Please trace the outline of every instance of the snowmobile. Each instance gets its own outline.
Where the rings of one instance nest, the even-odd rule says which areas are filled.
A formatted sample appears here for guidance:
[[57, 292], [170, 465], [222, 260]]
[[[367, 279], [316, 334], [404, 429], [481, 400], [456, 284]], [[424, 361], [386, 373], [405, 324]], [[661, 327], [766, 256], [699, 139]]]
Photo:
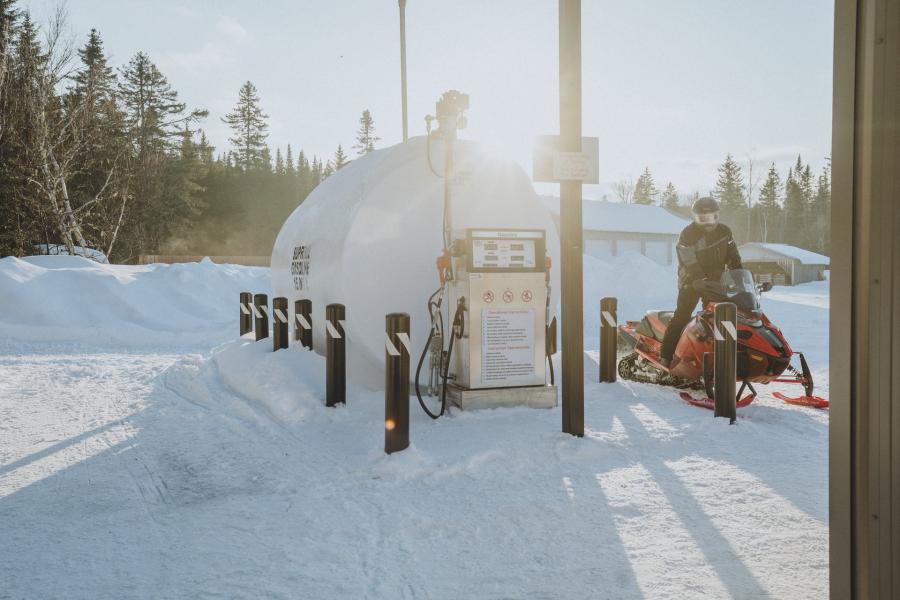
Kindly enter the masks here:
[[[719, 281], [703, 280], [694, 283], [694, 288], [703, 296], [702, 307], [684, 329], [668, 369], [660, 361], [659, 356], [665, 331], [673, 315], [674, 311], [650, 311], [639, 321], [628, 321], [618, 328], [618, 354], [623, 356], [618, 363], [618, 373], [623, 379], [672, 387], [684, 390], [679, 395], [690, 404], [714, 409], [713, 390], [714, 310], [718, 302], [731, 302], [736, 305], [737, 379], [741, 384], [736, 401], [738, 407], [748, 406], [758, 394], [753, 384], [766, 384], [774, 382], [795, 383], [803, 386], [805, 395], [792, 397], [774, 391], [773, 396], [790, 404], [826, 409], [829, 404], [827, 400], [813, 395], [814, 387], [813, 377], [803, 354], [792, 350], [781, 332], [761, 311], [759, 294], [772, 288], [770, 282], [757, 286], [750, 271], [744, 269], [726, 270]], [[706, 398], [698, 398], [686, 390], [705, 390]], [[790, 361], [795, 354], [799, 357], [800, 369], [793, 368]], [[741, 397], [746, 388], [749, 395]]]

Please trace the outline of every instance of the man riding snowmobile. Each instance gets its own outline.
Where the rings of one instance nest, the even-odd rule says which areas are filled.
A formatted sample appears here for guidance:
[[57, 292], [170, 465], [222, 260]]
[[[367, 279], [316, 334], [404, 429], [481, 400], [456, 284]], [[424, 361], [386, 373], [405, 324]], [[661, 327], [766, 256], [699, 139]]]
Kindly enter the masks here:
[[732, 270], [742, 268], [741, 259], [730, 228], [719, 222], [719, 205], [712, 197], [704, 197], [696, 200], [692, 206], [693, 222], [682, 231], [676, 248], [678, 259], [678, 296], [676, 310], [665, 331], [660, 354], [660, 361], [667, 369], [672, 365], [673, 355], [684, 328], [691, 319], [694, 310], [702, 294], [693, 287], [695, 281], [706, 279], [718, 281], [722, 275], [726, 267]]

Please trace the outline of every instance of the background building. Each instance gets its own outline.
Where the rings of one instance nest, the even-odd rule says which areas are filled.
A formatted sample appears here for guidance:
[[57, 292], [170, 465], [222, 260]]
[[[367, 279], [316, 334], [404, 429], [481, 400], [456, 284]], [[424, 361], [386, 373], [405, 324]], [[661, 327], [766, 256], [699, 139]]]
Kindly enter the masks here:
[[744, 266], [752, 271], [759, 282], [771, 281], [775, 285], [793, 285], [813, 281], [820, 281], [826, 278], [825, 272], [829, 269], [829, 257], [786, 244], [750, 242], [742, 245], [739, 249]]
[[[675, 249], [680, 231], [691, 222], [659, 206], [583, 200], [584, 253], [599, 258], [608, 258], [622, 255], [627, 252], [637, 252], [663, 265], [671, 265], [676, 259]], [[543, 196], [542, 200], [551, 212], [558, 229], [559, 225], [559, 197]]]

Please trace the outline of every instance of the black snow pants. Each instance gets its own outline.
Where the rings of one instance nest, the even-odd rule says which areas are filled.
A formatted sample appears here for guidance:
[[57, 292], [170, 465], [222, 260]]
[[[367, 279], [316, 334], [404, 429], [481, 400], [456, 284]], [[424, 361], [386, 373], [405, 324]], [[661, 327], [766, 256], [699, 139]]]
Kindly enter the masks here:
[[671, 359], [673, 355], [684, 328], [690, 321], [694, 310], [698, 302], [701, 298], [701, 293], [691, 287], [680, 287], [678, 293], [677, 304], [675, 312], [670, 322], [667, 327], [663, 340], [661, 351], [661, 357]]

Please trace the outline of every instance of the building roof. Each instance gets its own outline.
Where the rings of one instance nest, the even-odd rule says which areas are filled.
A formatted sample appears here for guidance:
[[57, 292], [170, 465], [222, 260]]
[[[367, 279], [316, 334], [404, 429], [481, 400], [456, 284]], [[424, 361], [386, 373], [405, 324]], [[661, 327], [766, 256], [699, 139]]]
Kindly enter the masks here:
[[[599, 231], [679, 235], [682, 230], [690, 221], [674, 214], [664, 208], [659, 206], [588, 200], [583, 200], [583, 230]], [[557, 220], [559, 215], [559, 198], [554, 196], [541, 196], [542, 201]]]
[[744, 244], [740, 248], [742, 255], [745, 249], [754, 248], [765, 250], [793, 259], [799, 260], [801, 264], [810, 265], [829, 265], [830, 261], [829, 257], [791, 245], [778, 243], [768, 243], [753, 242]]

